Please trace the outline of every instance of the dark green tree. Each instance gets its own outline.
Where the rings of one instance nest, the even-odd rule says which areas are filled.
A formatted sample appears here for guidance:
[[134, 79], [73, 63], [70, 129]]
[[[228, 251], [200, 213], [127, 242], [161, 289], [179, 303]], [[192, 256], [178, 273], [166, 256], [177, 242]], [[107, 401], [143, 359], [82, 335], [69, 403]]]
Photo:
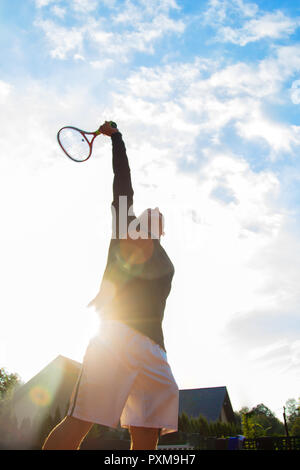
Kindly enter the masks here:
[[18, 422], [16, 417], [14, 413], [10, 410], [0, 417], [0, 448], [7, 449], [14, 449], [15, 443], [19, 441], [20, 437], [20, 432]]
[[294, 436], [300, 436], [300, 416], [299, 416], [297, 417], [296, 417], [291, 428], [291, 435]]
[[287, 400], [285, 405], [287, 422], [289, 430], [291, 430], [295, 421], [300, 415], [300, 399], [299, 397], [298, 402], [294, 399], [292, 398]]
[[55, 425], [54, 420], [49, 411], [46, 415], [42, 410], [41, 412], [37, 413], [34, 418], [33, 426], [35, 433], [34, 443], [34, 447], [40, 449], [42, 446], [46, 438]]
[[208, 436], [209, 434], [209, 425], [207, 420], [201, 415], [198, 418], [199, 427], [199, 431], [198, 431], [201, 436]]
[[31, 430], [31, 421], [29, 417], [27, 417], [23, 419], [21, 424], [19, 428], [20, 433], [23, 438], [26, 438], [29, 434], [30, 436]]
[[184, 412], [179, 416], [179, 424], [178, 428], [180, 432], [183, 432], [189, 434], [197, 434], [202, 437], [232, 437], [241, 434], [241, 428], [240, 424], [232, 423], [226, 423], [221, 421], [209, 422], [207, 420], [204, 416], [200, 415], [196, 418], [190, 417]]
[[32, 438], [32, 426], [31, 419], [28, 417], [24, 417], [18, 429], [18, 432], [14, 434], [14, 438], [10, 440], [15, 442], [15, 448], [18, 449], [28, 449], [31, 447], [33, 439]]
[[198, 433], [199, 431], [198, 418], [191, 417], [190, 419], [189, 432], [192, 433]]
[[190, 420], [188, 416], [184, 411], [179, 417], [178, 422], [178, 427], [179, 431], [186, 432], [190, 432]]
[[241, 427], [242, 423], [242, 414], [240, 412], [234, 411], [235, 423]]
[[15, 373], [9, 373], [2, 367], [0, 370], [0, 421], [7, 420], [12, 412], [11, 407], [11, 401], [15, 392], [22, 384], [20, 377]]
[[4, 447], [10, 444], [9, 443], [13, 441], [18, 434], [18, 425], [16, 417], [13, 410], [12, 401], [13, 396], [15, 392], [22, 384], [20, 377], [15, 373], [10, 373], [5, 370], [5, 368], [0, 368], [0, 445]]

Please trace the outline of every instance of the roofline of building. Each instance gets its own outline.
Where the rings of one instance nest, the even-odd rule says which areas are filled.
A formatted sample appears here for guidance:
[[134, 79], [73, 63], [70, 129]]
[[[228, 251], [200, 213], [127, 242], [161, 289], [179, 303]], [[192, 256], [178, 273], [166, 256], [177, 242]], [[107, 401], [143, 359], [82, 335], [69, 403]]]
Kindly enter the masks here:
[[223, 389], [227, 391], [227, 387], [225, 386], [216, 386], [212, 387], [199, 387], [195, 388], [181, 389], [180, 387], [180, 391], [185, 391], [200, 390], [204, 390], [219, 389]]
[[65, 361], [70, 362], [75, 366], [81, 367], [81, 363], [62, 355], [59, 355], [49, 363], [29, 380], [18, 388], [16, 390], [13, 397], [13, 401], [20, 399], [24, 393], [26, 393], [27, 388], [30, 386], [31, 382], [33, 382], [35, 378], [41, 374], [53, 364], [56, 362], [61, 361], [59, 362]]

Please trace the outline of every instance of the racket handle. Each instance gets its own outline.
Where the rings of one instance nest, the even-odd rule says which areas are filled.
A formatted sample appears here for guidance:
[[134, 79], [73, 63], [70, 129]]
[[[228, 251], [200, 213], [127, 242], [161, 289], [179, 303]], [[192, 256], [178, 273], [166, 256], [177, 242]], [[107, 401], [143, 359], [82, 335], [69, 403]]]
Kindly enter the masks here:
[[[115, 122], [111, 121], [105, 121], [109, 123], [111, 127], [116, 128], [117, 128], [117, 124]], [[95, 131], [95, 135], [97, 135], [101, 134], [100, 128], [101, 128], [101, 125], [100, 127], [97, 131]]]

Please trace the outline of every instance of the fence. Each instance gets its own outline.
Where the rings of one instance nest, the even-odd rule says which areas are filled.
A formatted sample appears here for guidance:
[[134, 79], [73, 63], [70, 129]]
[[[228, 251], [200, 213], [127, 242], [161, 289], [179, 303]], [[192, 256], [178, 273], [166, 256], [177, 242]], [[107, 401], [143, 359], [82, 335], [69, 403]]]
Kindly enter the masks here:
[[265, 437], [253, 439], [246, 439], [243, 444], [243, 448], [246, 450], [300, 450], [300, 436], [296, 436], [294, 437]]
[[280, 451], [287, 450], [300, 450], [300, 436], [293, 437], [264, 437], [252, 439], [228, 438], [207, 438], [199, 437], [198, 439], [194, 437], [193, 441], [194, 449], [201, 450], [273, 450], [271, 451], [280, 450]]

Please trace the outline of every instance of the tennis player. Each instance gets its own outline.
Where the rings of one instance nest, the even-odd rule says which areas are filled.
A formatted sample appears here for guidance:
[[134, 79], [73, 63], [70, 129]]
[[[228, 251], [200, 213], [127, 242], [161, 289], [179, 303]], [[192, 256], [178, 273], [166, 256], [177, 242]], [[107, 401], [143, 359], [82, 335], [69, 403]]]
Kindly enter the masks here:
[[132, 450], [156, 450], [159, 436], [168, 433], [177, 431], [178, 421], [178, 405], [179, 391], [167, 359], [162, 328], [162, 322], [167, 298], [170, 292], [174, 269], [173, 265], [160, 243], [160, 239], [163, 232], [163, 217], [158, 208], [148, 209], [138, 218], [133, 214], [133, 191], [129, 164], [121, 132], [106, 121], [100, 128], [101, 132], [112, 139], [112, 164], [114, 173], [112, 210], [113, 226], [106, 267], [98, 294], [90, 303], [99, 313], [101, 320], [101, 326], [98, 334], [90, 341], [85, 354], [81, 370], [71, 398], [67, 416], [51, 431], [43, 446], [43, 450], [77, 450], [94, 423], [114, 428], [120, 423], [122, 427], [129, 428]]

